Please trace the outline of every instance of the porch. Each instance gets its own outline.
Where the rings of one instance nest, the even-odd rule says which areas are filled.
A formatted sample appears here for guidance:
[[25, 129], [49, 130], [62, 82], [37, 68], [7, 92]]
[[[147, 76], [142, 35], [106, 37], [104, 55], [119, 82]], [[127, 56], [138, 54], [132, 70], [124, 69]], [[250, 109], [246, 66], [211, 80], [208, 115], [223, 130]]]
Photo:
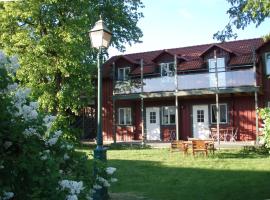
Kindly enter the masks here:
[[[170, 141], [173, 139], [177, 139], [187, 140], [188, 137], [209, 138], [212, 129], [217, 127], [217, 117], [215, 113], [215, 94], [209, 95], [198, 95], [177, 97], [178, 105], [176, 108], [175, 103], [175, 96], [165, 97], [147, 98], [143, 99], [143, 103], [140, 99], [114, 99], [114, 127], [111, 135], [106, 134], [105, 140], [109, 140], [124, 141], [141, 141], [144, 135], [146, 140], [166, 141]], [[234, 138], [237, 141], [256, 141], [256, 117], [254, 96], [253, 92], [246, 92], [234, 94], [232, 93], [224, 94], [220, 94], [220, 100], [219, 102], [221, 115], [219, 127], [221, 131], [221, 136], [223, 130], [228, 130], [233, 127], [238, 130]], [[123, 109], [126, 108], [131, 108], [128, 110], [122, 112], [130, 112], [130, 116], [121, 117], [122, 120], [130, 118], [130, 122], [126, 125], [124, 120], [123, 123], [119, 123], [120, 117], [119, 109]], [[176, 133], [177, 127], [178, 125], [178, 139]], [[172, 134], [176, 135], [172, 139]], [[220, 142], [224, 142], [224, 138]]]

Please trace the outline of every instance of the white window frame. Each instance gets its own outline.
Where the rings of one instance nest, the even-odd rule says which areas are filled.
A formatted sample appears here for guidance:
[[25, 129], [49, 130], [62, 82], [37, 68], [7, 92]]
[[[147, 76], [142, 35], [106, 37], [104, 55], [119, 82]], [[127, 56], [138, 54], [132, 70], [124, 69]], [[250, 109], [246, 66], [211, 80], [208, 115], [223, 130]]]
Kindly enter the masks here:
[[[208, 59], [208, 64], [209, 72], [215, 72], [215, 68], [217, 64], [217, 72], [225, 72], [226, 68], [225, 63], [225, 57], [221, 57], [216, 59], [214, 58]], [[212, 67], [211, 68], [211, 63], [214, 63], [214, 66]], [[217, 62], [215, 65], [216, 60]]]
[[[131, 108], [129, 107], [121, 107], [123, 108], [118, 108], [118, 124], [121, 125], [132, 125], [132, 117]], [[120, 114], [121, 112], [119, 111], [123, 110], [124, 112], [123, 111], [124, 115], [124, 123], [121, 123], [121, 119], [119, 118], [121, 118]], [[128, 119], [127, 121], [128, 115], [127, 116], [128, 111], [129, 109], [130, 116], [129, 123], [127, 123]]]
[[175, 121], [176, 121], [176, 119], [175, 106], [163, 106], [162, 109], [162, 125], [175, 125], [175, 122], [173, 123], [171, 123], [170, 119], [171, 113], [169, 111], [168, 115], [168, 123], [165, 122], [164, 111], [165, 108], [169, 108], [167, 109], [170, 111], [171, 108], [174, 112], [175, 117]]
[[[219, 110], [220, 112], [220, 107], [221, 105], [225, 105], [226, 110], [225, 113], [226, 118], [226, 122], [221, 122], [219, 119], [220, 122], [218, 123], [223, 124], [227, 124], [228, 122], [228, 105], [225, 103], [220, 103], [219, 106]], [[217, 122], [213, 122], [212, 109], [212, 107], [216, 107], [216, 104], [211, 104], [210, 107], [210, 112], [211, 124], [217, 124]], [[220, 113], [219, 116], [221, 116]]]
[[265, 53], [265, 71], [266, 75], [270, 75], [270, 52], [266, 52], [268, 53]]
[[[162, 77], [169, 76], [174, 76], [175, 72], [175, 69], [174, 62], [169, 62], [167, 63], [160, 63], [160, 74]], [[167, 75], [164, 75], [162, 74], [163, 68], [165, 68], [166, 74]], [[173, 65], [173, 70], [170, 70], [170, 65]]]
[[[117, 79], [120, 81], [125, 81], [129, 79], [130, 67], [120, 67], [122, 68], [118, 68], [118, 74]], [[123, 77], [124, 78], [120, 79], [119, 74], [120, 76], [120, 70], [123, 70]]]

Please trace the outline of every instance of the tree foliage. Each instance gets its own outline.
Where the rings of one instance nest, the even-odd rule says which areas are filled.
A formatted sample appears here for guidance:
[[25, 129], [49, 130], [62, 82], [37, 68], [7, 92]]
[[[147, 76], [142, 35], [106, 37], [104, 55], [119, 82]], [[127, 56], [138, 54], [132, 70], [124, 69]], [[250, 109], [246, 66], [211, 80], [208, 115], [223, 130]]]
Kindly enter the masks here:
[[89, 30], [99, 18], [100, 12], [109, 28], [113, 33], [112, 45], [120, 50], [124, 50], [124, 43], [138, 42], [142, 34], [141, 30], [137, 27], [138, 20], [142, 17], [142, 13], [138, 11], [143, 6], [140, 0], [120, 0], [106, 1], [102, 4], [97, 0], [76, 0], [72, 1], [68, 0], [21, 0], [23, 1], [3, 2], [0, 3], [0, 48], [10, 55], [17, 55], [21, 66], [17, 73], [17, 79], [24, 85], [32, 89], [32, 93], [33, 97], [37, 98], [40, 106], [43, 110], [60, 115], [64, 115], [67, 113], [76, 113], [81, 107], [89, 102], [94, 95], [94, 91], [93, 80], [95, 76], [96, 66], [96, 51], [90, 47], [90, 40], [88, 34]]
[[224, 41], [231, 38], [237, 39], [237, 34], [233, 31], [233, 27], [237, 28], [238, 29], [245, 29], [248, 25], [252, 23], [256, 25], [257, 28], [263, 21], [270, 17], [270, 1], [268, 0], [227, 0], [230, 4], [231, 6], [227, 12], [229, 15], [230, 20], [228, 24], [226, 25], [224, 29], [215, 33], [213, 37], [217, 39], [217, 40]]

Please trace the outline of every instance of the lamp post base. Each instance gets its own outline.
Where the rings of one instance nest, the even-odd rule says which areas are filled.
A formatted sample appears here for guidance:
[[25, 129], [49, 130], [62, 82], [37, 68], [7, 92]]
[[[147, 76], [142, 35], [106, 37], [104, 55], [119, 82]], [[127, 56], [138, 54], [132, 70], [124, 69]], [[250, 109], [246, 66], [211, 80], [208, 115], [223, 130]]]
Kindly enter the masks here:
[[[103, 148], [103, 146], [97, 146], [96, 150], [95, 148], [94, 151], [94, 178], [96, 178], [99, 173], [99, 171], [101, 169], [103, 169], [103, 166], [100, 166], [100, 168], [99, 170], [99, 168], [99, 163], [102, 162], [101, 164], [102, 165], [106, 162], [107, 158], [106, 154], [107, 150], [106, 148]], [[108, 200], [109, 198], [108, 192], [108, 188], [103, 186], [100, 189], [96, 189], [95, 193], [93, 195], [93, 199], [96, 200]]]

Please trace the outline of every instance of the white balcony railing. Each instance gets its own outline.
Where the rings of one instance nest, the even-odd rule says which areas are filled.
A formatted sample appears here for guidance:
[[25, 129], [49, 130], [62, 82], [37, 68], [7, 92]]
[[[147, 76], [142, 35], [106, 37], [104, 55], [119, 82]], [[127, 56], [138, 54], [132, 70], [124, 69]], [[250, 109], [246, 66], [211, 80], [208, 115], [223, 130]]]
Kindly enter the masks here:
[[[216, 88], [216, 73], [197, 73], [193, 74], [179, 75], [177, 77], [178, 86], [178, 91], [187, 90], [205, 89]], [[222, 72], [218, 72], [218, 88], [226, 88], [246, 86], [254, 86], [255, 81], [255, 77], [253, 69], [249, 69], [245, 70], [241, 70]], [[163, 77], [143, 78], [143, 92], [166, 92], [175, 91], [176, 88], [175, 83], [175, 76], [171, 77]], [[117, 82], [115, 86], [115, 91], [114, 89], [115, 94], [121, 94], [140, 93], [141, 89], [140, 79], [134, 80], [121, 82]]]

